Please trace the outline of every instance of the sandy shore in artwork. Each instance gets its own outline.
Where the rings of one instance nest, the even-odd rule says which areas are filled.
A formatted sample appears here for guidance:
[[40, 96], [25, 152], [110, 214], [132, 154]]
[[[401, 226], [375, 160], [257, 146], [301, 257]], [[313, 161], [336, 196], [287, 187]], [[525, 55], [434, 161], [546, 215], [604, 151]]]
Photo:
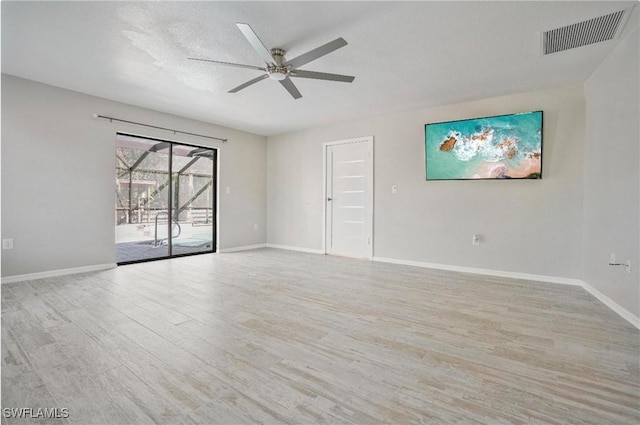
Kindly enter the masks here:
[[541, 169], [541, 158], [528, 158], [522, 161], [518, 168], [510, 169], [502, 162], [490, 163], [485, 163], [481, 165], [478, 171], [474, 174], [474, 178], [524, 178], [533, 173], [539, 173]]

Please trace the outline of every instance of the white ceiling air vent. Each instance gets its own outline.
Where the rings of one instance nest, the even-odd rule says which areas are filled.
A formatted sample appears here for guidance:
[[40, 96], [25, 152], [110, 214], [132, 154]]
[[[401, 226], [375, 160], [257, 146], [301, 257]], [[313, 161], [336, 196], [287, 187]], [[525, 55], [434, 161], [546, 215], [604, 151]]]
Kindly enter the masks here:
[[632, 9], [630, 8], [620, 11], [559, 28], [547, 31], [542, 34], [542, 54], [545, 55], [613, 39], [619, 35], [626, 20]]

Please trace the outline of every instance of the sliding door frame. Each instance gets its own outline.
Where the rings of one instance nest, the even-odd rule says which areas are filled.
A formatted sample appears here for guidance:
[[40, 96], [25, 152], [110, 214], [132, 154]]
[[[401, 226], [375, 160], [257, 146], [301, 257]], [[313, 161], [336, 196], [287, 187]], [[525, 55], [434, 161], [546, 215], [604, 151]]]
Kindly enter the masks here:
[[[119, 135], [138, 138], [163, 143], [169, 143], [168, 156], [168, 178], [170, 183], [168, 185], [168, 211], [169, 215], [168, 228], [168, 256], [157, 257], [127, 261], [117, 262], [117, 266], [132, 264], [196, 255], [217, 253], [219, 245], [219, 204], [220, 198], [219, 193], [220, 163], [220, 149], [221, 148], [165, 139], [120, 131], [116, 133], [116, 137]], [[212, 207], [212, 217], [214, 221], [212, 228], [212, 250], [189, 253], [177, 254], [173, 254], [173, 248], [172, 239], [173, 227], [172, 223], [174, 206], [173, 205], [173, 146], [183, 146], [211, 150], [213, 153], [212, 168], [212, 178], [214, 181], [212, 187], [213, 194], [212, 199], [213, 203]], [[129, 191], [133, 190], [130, 186]]]

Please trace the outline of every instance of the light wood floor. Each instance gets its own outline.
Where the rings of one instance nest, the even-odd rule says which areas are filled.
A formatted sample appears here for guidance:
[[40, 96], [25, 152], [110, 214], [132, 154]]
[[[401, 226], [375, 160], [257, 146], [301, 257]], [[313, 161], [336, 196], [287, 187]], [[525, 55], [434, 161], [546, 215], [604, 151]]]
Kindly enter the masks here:
[[[262, 250], [200, 256], [127, 266], [102, 272], [2, 285], [2, 407], [69, 408], [69, 419], [34, 423], [113, 424], [456, 424], [638, 424], [640, 420], [640, 332], [579, 287], [503, 279], [275, 250]], [[2, 424], [28, 424], [31, 420], [2, 418]]]

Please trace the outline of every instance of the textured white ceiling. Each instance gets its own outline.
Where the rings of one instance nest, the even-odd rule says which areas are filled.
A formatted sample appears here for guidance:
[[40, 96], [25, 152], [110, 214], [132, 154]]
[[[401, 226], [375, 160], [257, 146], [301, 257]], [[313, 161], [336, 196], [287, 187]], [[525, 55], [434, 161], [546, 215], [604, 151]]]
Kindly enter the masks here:
[[[68, 89], [264, 135], [273, 135], [337, 122], [584, 81], [614, 47], [615, 40], [542, 57], [540, 45], [540, 32], [630, 7], [636, 1], [533, 2], [136, 2], [2, 2], [2, 72]], [[295, 101], [276, 81], [264, 80], [237, 93], [226, 93], [232, 88], [261, 74], [257, 71], [186, 60], [192, 56], [261, 66], [263, 62], [236, 27], [234, 22], [248, 22], [267, 47], [285, 48], [289, 59], [341, 36], [350, 44], [300, 68], [356, 76], [353, 84], [303, 79], [293, 80], [304, 97]], [[624, 30], [624, 34], [637, 25], [637, 9]]]

